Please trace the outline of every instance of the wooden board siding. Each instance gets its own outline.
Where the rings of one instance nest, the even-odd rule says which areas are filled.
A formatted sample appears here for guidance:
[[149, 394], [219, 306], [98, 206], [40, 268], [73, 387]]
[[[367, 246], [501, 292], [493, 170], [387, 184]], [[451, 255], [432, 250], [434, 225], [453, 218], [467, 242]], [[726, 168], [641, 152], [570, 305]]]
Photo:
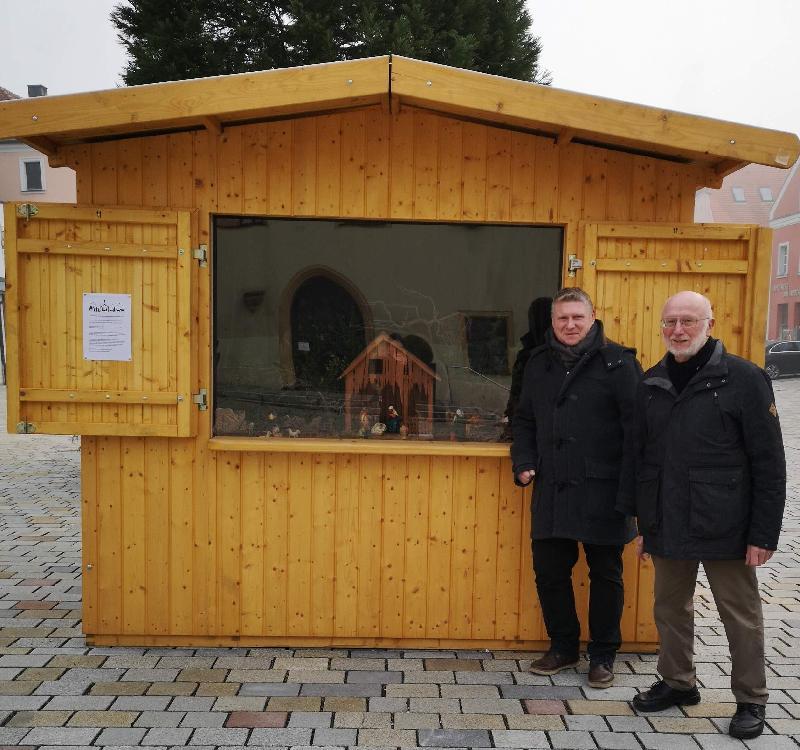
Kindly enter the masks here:
[[[528, 494], [513, 485], [507, 456], [423, 456], [227, 451], [209, 451], [210, 411], [200, 414], [197, 439], [83, 438], [85, 629], [94, 643], [262, 643], [524, 647], [542, 646], [545, 635], [533, 587], [530, 556]], [[565, 225], [565, 254], [583, 246], [580, 221], [691, 222], [695, 189], [705, 175], [699, 168], [573, 144], [562, 146], [534, 135], [461, 121], [405, 107], [391, 115], [380, 108], [228, 128], [219, 136], [203, 131], [66, 148], [67, 163], [77, 169], [80, 204], [196, 208], [196, 237], [208, 244], [211, 213], [557, 224]], [[623, 637], [628, 645], [651, 650], [656, 642], [650, 607], [652, 574], [649, 563], [639, 564], [630, 548], [625, 552], [626, 602]], [[196, 388], [210, 384], [210, 288], [208, 270], [201, 269], [193, 295], [196, 329]], [[585, 614], [588, 589], [584, 565], [576, 587], [581, 610]]]

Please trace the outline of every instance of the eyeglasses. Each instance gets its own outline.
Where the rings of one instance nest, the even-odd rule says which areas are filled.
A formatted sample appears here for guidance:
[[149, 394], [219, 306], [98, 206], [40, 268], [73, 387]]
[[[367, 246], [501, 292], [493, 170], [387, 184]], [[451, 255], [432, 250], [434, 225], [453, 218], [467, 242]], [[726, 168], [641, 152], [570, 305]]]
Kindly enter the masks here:
[[700, 321], [710, 320], [709, 316], [702, 318], [668, 318], [660, 320], [660, 324], [663, 329], [673, 329], [680, 323], [683, 329], [688, 330], [694, 329]]

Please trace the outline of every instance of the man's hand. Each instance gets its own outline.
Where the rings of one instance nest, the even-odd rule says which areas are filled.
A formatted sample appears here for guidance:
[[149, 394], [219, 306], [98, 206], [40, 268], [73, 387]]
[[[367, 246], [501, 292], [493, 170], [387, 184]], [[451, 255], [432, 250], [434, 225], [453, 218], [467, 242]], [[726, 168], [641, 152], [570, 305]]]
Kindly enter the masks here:
[[535, 475], [535, 470], [524, 470], [517, 475], [517, 478], [520, 484], [526, 485], [531, 482]]
[[640, 534], [635, 540], [637, 556], [638, 556], [640, 560], [650, 560], [650, 555], [643, 550], [643, 538]]
[[745, 565], [755, 567], [765, 564], [773, 555], [773, 551], [751, 545], [748, 545], [746, 550]]

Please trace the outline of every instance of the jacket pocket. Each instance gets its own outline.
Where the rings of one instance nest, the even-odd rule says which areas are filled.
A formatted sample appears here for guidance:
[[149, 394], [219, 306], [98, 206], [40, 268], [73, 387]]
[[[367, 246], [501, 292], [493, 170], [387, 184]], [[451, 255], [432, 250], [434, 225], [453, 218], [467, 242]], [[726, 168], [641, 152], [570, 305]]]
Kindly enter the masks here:
[[690, 492], [689, 535], [695, 538], [710, 539], [725, 538], [740, 532], [748, 512], [743, 485], [744, 469], [737, 467], [695, 468], [690, 467], [688, 471]]
[[657, 534], [661, 525], [660, 479], [661, 475], [660, 468], [653, 466], [645, 466], [640, 469], [637, 477], [636, 490], [636, 512], [639, 534]]
[[588, 513], [590, 518], [598, 520], [618, 519], [622, 517], [615, 509], [616, 500], [619, 486], [620, 469], [618, 464], [611, 464], [587, 458], [585, 462], [585, 487], [587, 499]]

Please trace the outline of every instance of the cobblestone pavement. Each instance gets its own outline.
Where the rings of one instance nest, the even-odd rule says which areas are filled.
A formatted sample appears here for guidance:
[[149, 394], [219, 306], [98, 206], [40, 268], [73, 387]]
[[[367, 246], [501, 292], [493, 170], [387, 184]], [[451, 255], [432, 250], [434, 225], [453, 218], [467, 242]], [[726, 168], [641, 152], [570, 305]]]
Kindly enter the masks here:
[[[81, 634], [81, 610], [78, 443], [66, 437], [0, 435], [0, 750], [6, 747], [173, 747], [300, 746], [590, 748], [747, 748], [800, 748], [800, 437], [800, 379], [776, 382], [790, 470], [789, 500], [780, 550], [760, 572], [768, 637], [767, 660], [771, 695], [766, 736], [743, 744], [725, 734], [733, 709], [726, 641], [709, 592], [701, 580], [697, 590], [697, 658], [702, 700], [701, 705], [638, 716], [629, 703], [635, 693], [655, 681], [655, 655], [620, 654], [615, 687], [601, 692], [585, 686], [586, 665], [548, 679], [528, 673], [531, 653], [318, 649], [202, 649], [88, 648]], [[5, 391], [0, 387], [0, 428], [5, 426]]]

